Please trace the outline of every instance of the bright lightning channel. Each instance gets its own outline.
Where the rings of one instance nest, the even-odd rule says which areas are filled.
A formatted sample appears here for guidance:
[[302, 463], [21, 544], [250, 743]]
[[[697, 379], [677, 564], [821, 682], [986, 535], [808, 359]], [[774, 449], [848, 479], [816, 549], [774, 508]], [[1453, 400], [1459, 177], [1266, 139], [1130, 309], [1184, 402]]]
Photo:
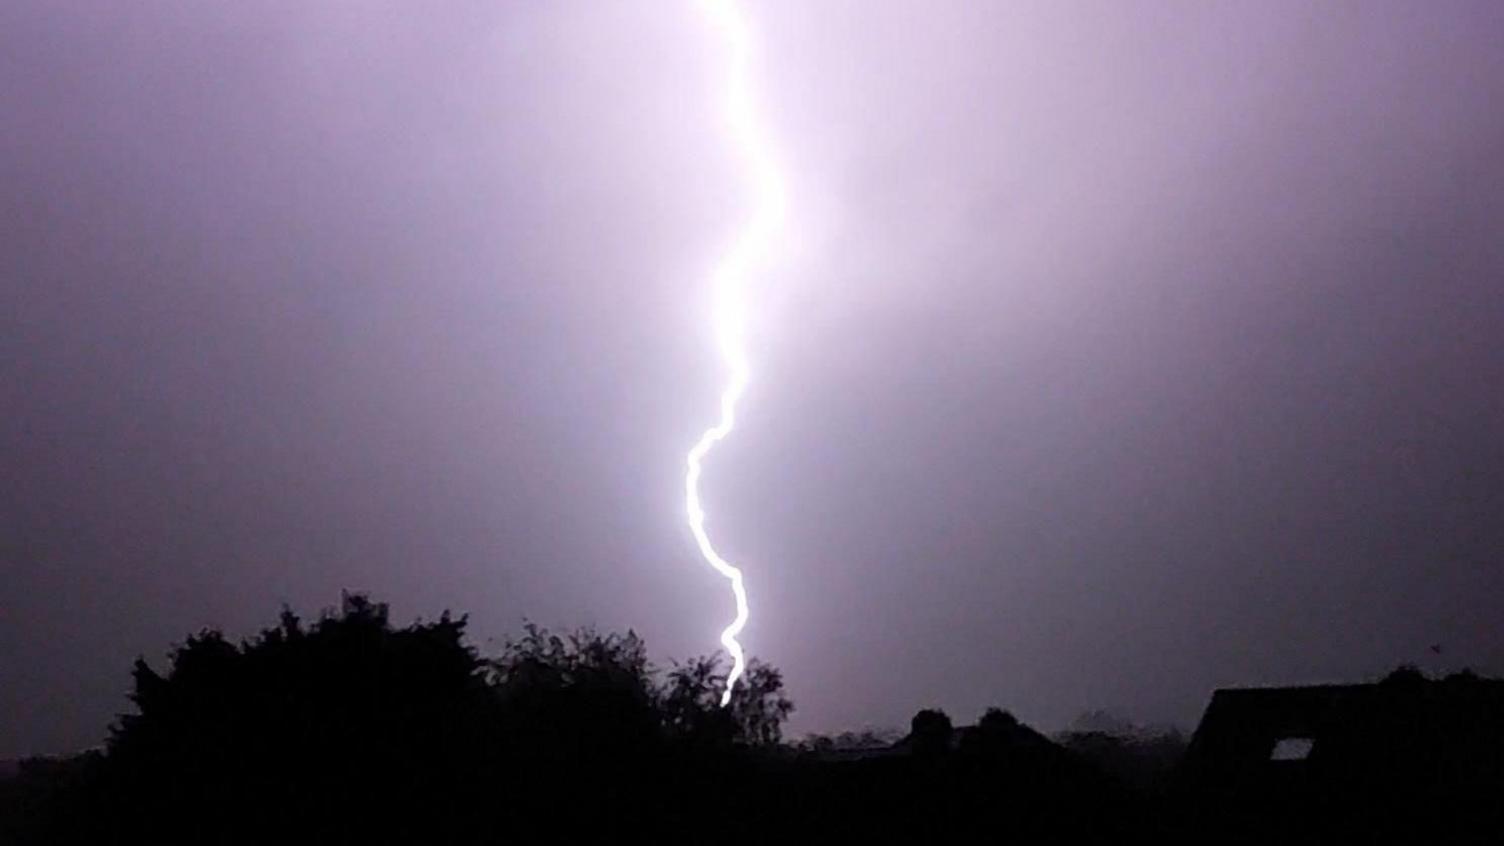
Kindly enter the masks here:
[[746, 176], [756, 195], [756, 208], [737, 241], [716, 267], [712, 277], [713, 306], [712, 319], [720, 355], [729, 373], [720, 397], [720, 421], [704, 432], [687, 455], [686, 496], [688, 522], [703, 558], [730, 583], [736, 604], [736, 616], [719, 638], [732, 659], [720, 705], [730, 704], [733, 687], [745, 670], [744, 650], [737, 638], [748, 621], [749, 611], [742, 571], [719, 555], [708, 537], [699, 489], [703, 458], [734, 428], [737, 405], [746, 389], [750, 375], [744, 343], [745, 323], [745, 291], [750, 266], [757, 257], [765, 255], [781, 224], [784, 210], [783, 184], [751, 100], [749, 77], [752, 46], [748, 26], [734, 0], [700, 0], [700, 6], [724, 42], [729, 58], [729, 73], [723, 103], [730, 134], [744, 161]]

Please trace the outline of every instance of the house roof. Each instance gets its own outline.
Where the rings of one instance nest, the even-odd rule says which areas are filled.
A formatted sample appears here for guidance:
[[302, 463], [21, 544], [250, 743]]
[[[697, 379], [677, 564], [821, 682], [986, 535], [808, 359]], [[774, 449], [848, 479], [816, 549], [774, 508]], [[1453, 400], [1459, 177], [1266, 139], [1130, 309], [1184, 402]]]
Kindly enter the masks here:
[[1186, 771], [1208, 785], [1246, 785], [1251, 781], [1286, 778], [1299, 769], [1303, 776], [1351, 781], [1402, 780], [1419, 774], [1504, 772], [1504, 681], [1462, 675], [1431, 681], [1416, 674], [1398, 673], [1380, 683], [1271, 688], [1237, 688], [1216, 690], [1186, 753]]

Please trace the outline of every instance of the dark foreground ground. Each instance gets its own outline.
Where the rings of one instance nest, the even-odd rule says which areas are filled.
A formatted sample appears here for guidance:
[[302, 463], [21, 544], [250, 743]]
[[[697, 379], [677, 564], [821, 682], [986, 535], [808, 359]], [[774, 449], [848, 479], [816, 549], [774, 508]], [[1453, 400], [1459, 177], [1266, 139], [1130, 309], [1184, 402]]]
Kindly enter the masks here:
[[[949, 753], [843, 761], [752, 754], [709, 757], [688, 754], [645, 761], [592, 762], [587, 768], [554, 761], [462, 782], [451, 773], [407, 772], [405, 762], [392, 761], [362, 774], [329, 762], [291, 762], [283, 783], [203, 771], [169, 789], [121, 784], [103, 757], [32, 765], [0, 788], [5, 843], [303, 843], [578, 842], [645, 838], [673, 842], [918, 842], [922, 843], [1057, 842], [1349, 843], [1354, 842], [1499, 842], [1501, 819], [1497, 787], [1449, 794], [1318, 794], [1293, 788], [1239, 796], [1209, 795], [1185, 784], [1147, 792], [1117, 782], [1080, 760], [1035, 749], [1000, 759], [954, 749]], [[294, 769], [323, 770], [324, 778]]]

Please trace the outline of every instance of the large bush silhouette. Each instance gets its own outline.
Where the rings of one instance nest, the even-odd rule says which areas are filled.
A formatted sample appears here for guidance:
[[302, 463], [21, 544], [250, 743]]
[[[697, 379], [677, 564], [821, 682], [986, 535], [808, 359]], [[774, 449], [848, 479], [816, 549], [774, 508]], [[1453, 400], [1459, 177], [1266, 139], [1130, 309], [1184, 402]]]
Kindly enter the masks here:
[[332, 836], [359, 830], [408, 831], [439, 809], [455, 809], [473, 798], [473, 777], [486, 768], [500, 724], [481, 660], [463, 641], [465, 619], [448, 617], [394, 630], [383, 607], [357, 596], [348, 598], [341, 615], [328, 614], [308, 628], [291, 612], [284, 612], [280, 624], [241, 644], [233, 643], [214, 630], [190, 638], [172, 653], [167, 672], [159, 674], [142, 659], [135, 664], [133, 700], [139, 712], [119, 718], [108, 744], [108, 762], [124, 827], [177, 839], [258, 840], [289, 827], [314, 828]]
[[79, 839], [174, 842], [270, 842], [292, 831], [322, 839], [428, 840], [441, 835], [534, 831], [583, 836], [636, 815], [663, 817], [678, 802], [707, 792], [690, 773], [709, 764], [723, 769], [754, 748], [775, 745], [791, 708], [777, 670], [754, 661], [728, 709], [717, 704], [724, 677], [718, 656], [695, 658], [660, 674], [649, 662], [640, 637], [583, 629], [559, 636], [531, 624], [495, 658], [483, 659], [466, 642], [464, 616], [393, 628], [384, 605], [350, 595], [339, 613], [328, 612], [309, 626], [287, 610], [278, 624], [239, 644], [212, 630], [193, 635], [173, 651], [163, 672], [138, 659], [133, 672], [135, 713], [121, 716], [112, 730], [103, 769], [107, 785], [89, 811], [71, 823]]

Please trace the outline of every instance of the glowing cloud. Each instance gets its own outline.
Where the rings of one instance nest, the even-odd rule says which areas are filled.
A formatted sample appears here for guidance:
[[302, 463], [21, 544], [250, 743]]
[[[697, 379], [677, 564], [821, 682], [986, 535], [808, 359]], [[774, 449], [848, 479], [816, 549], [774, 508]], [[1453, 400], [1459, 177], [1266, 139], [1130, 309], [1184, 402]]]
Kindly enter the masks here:
[[721, 633], [721, 641], [733, 660], [720, 704], [729, 704], [734, 685], [745, 669], [744, 651], [737, 638], [748, 620], [749, 609], [742, 571], [719, 555], [708, 537], [699, 490], [703, 459], [715, 444], [727, 436], [734, 428], [736, 407], [746, 389], [750, 375], [744, 344], [745, 290], [750, 267], [755, 258], [765, 255], [782, 222], [784, 203], [782, 181], [771, 156], [766, 138], [751, 102], [749, 76], [751, 37], [745, 21], [733, 0], [700, 0], [699, 4], [722, 39], [729, 57], [729, 78], [722, 98], [727, 122], [756, 199], [755, 211], [734, 245], [713, 271], [713, 326], [721, 357], [729, 372], [720, 400], [720, 421], [705, 431], [687, 455], [686, 496], [688, 523], [704, 559], [731, 584], [736, 604], [736, 617]]

